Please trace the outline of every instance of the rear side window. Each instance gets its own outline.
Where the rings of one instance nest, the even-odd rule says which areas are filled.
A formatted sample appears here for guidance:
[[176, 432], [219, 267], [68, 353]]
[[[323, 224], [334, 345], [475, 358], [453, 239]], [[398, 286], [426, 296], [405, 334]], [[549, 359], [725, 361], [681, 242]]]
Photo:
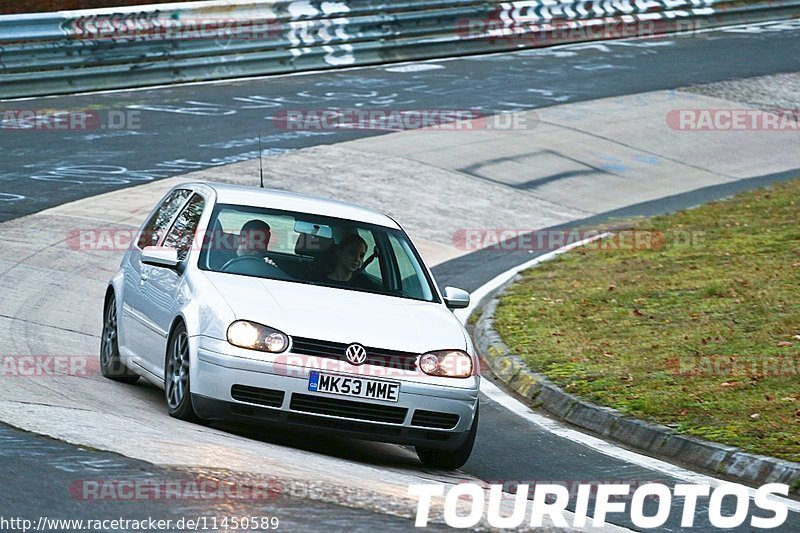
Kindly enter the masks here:
[[137, 242], [137, 246], [140, 250], [147, 246], [151, 246], [156, 245], [166, 230], [171, 220], [190, 195], [192, 191], [180, 189], [172, 192], [167, 196], [145, 225], [141, 233]]
[[163, 246], [178, 249], [178, 260], [182, 261], [186, 258], [193, 244], [196, 232], [205, 204], [204, 200], [199, 194], [194, 194], [176, 220], [163, 242]]

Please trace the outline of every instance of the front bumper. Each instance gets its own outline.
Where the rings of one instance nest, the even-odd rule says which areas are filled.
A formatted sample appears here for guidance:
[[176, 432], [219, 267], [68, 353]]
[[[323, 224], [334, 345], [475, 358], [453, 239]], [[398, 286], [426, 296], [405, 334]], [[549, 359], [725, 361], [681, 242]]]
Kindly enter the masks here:
[[[357, 438], [443, 449], [456, 449], [466, 440], [472, 425], [478, 401], [479, 377], [458, 380], [458, 387], [444, 385], [441, 377], [431, 381], [395, 379], [401, 383], [399, 397], [396, 403], [308, 391], [309, 372], [321, 368], [311, 360], [307, 368], [282, 363], [292, 358], [284, 358], [242, 350], [212, 339], [196, 336], [196, 355], [191, 374], [192, 403], [197, 413], [203, 419], [236, 421], [259, 424], [272, 423], [297, 429], [308, 429]], [[396, 414], [394, 422], [375, 421], [370, 415], [354, 415], [349, 405], [369, 404], [367, 411], [374, 411], [374, 406], [384, 407]], [[452, 428], [431, 427], [428, 419], [417, 411], [458, 416], [458, 420]], [[234, 386], [263, 390], [271, 406], [260, 400], [243, 401], [240, 394], [235, 399], [232, 390]], [[340, 402], [347, 402], [347, 412], [339, 412], [328, 405], [344, 405]], [[324, 409], [309, 408], [308, 398], [323, 405]], [[390, 377], [354, 374], [359, 378], [394, 379]]]

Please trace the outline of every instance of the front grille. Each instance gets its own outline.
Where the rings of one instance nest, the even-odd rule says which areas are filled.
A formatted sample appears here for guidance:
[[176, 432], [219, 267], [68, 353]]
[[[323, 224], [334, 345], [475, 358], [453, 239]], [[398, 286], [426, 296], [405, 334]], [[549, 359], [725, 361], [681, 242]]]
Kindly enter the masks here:
[[411, 425], [424, 427], [444, 429], [452, 429], [459, 423], [459, 415], [447, 413], [443, 413], [420, 410], [416, 410], [412, 420]]
[[399, 424], [403, 424], [407, 412], [406, 408], [395, 407], [316, 396], [294, 393], [291, 398], [290, 408], [295, 411], [333, 416], [377, 422]]
[[[346, 361], [345, 351], [349, 344], [297, 337], [292, 337], [292, 353]], [[401, 370], [412, 371], [416, 370], [416, 360], [419, 355], [400, 351], [369, 347], [365, 347], [367, 354], [366, 364], [393, 368]]]
[[285, 395], [284, 391], [266, 389], [241, 385], [234, 385], [231, 389], [231, 395], [233, 399], [244, 402], [272, 407], [281, 407]]

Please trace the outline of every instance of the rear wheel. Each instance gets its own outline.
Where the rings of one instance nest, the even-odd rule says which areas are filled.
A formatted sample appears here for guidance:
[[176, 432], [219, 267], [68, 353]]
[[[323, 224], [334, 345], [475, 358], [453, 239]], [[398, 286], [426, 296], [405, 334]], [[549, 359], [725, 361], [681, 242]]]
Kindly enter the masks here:
[[171, 336], [167, 351], [165, 370], [165, 392], [169, 415], [175, 418], [190, 422], [196, 422], [200, 420], [194, 410], [191, 399], [189, 372], [190, 364], [188, 335], [184, 324], [180, 323], [175, 328]]
[[476, 439], [478, 425], [479, 411], [476, 406], [475, 416], [468, 436], [465, 442], [459, 447], [454, 450], [450, 450], [416, 447], [416, 451], [419, 458], [425, 466], [436, 468], [452, 470], [460, 468], [466, 463], [470, 456]]
[[118, 339], [118, 331], [117, 310], [115, 298], [112, 294], [107, 300], [104, 315], [104, 322], [101, 340], [100, 357], [100, 366], [102, 375], [107, 378], [116, 381], [126, 383], [135, 383], [140, 377], [128, 369], [122, 362], [119, 356]]

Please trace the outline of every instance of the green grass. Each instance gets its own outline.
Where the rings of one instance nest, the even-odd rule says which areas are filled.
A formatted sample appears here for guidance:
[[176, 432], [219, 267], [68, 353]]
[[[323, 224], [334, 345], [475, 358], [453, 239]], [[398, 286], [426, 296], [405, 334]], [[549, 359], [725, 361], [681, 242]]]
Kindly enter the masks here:
[[596, 403], [618, 409], [633, 416], [669, 425], [679, 432], [739, 447], [747, 451], [800, 462], [800, 179], [679, 213], [634, 223], [637, 230], [661, 232], [652, 249], [611, 249], [599, 246], [580, 248], [525, 272], [522, 280], [509, 288], [498, 305], [495, 324], [503, 339], [533, 370], [545, 374], [564, 389]]
[[483, 308], [478, 308], [480, 309], [477, 309], [468, 317], [467, 324], [471, 326], [475, 326], [480, 319], [483, 313]]

